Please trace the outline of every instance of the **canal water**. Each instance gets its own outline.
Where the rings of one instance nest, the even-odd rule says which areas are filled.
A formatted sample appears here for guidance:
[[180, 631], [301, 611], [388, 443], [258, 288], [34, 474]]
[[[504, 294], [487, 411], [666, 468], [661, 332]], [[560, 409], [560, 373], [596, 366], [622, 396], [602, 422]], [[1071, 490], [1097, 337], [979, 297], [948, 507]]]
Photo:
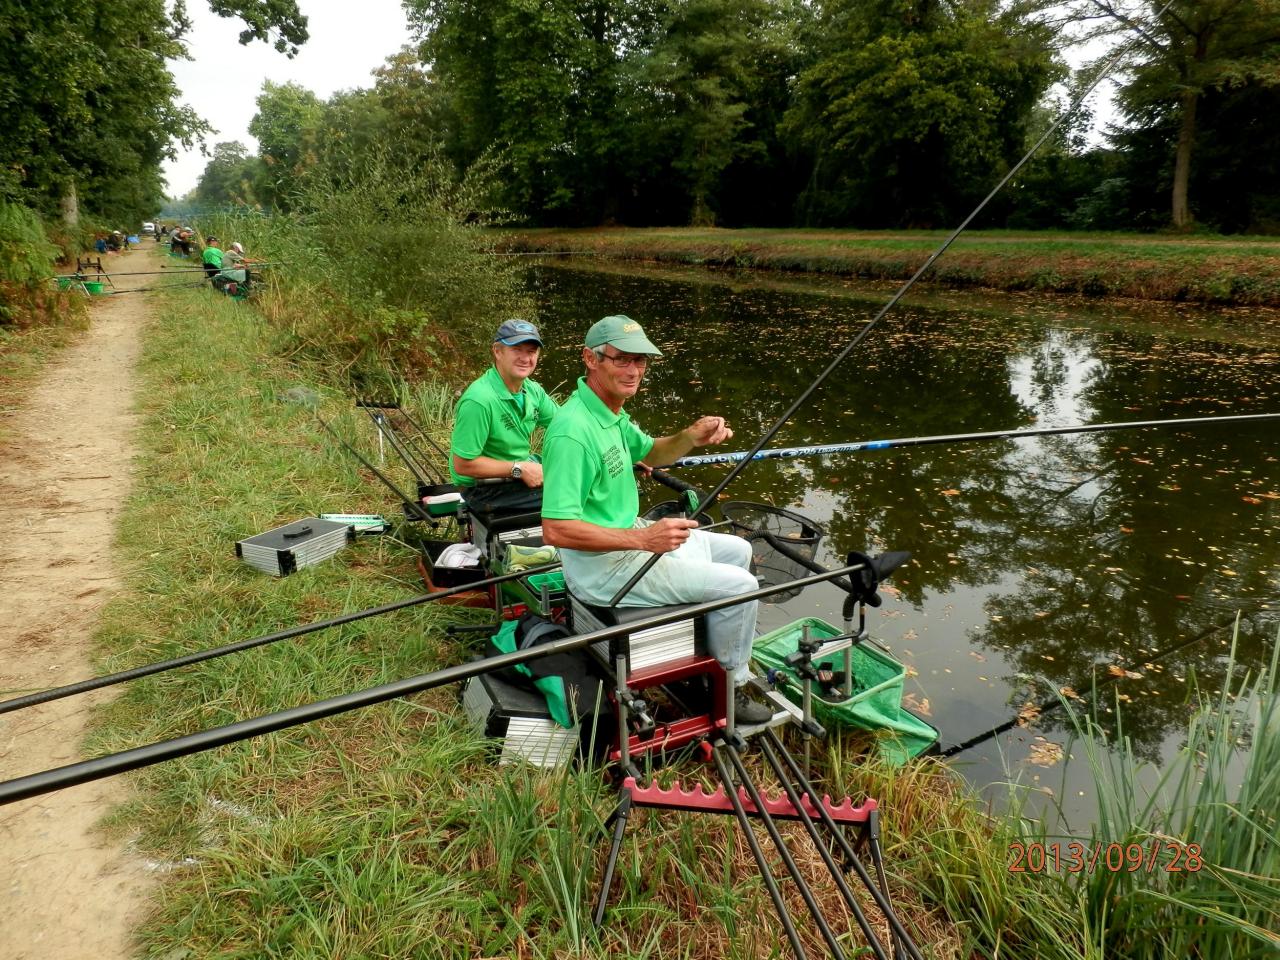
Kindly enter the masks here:
[[[1192, 673], [1206, 693], [1221, 689], [1235, 620], [1240, 617], [1238, 661], [1255, 672], [1267, 663], [1280, 616], [1280, 422], [972, 443], [755, 463], [729, 488], [728, 497], [792, 508], [825, 527], [819, 560], [834, 565], [848, 551], [909, 550], [913, 557], [884, 590], [885, 604], [869, 613], [872, 632], [908, 666], [907, 702], [941, 731], [942, 746], [962, 744], [1065, 690], [1086, 711], [1097, 682], [1101, 718], [1112, 724], [1117, 701], [1137, 754], [1156, 761], [1183, 739]], [[777, 447], [1059, 425], [1280, 411], [1280, 313], [1165, 305], [1108, 305], [1057, 298], [927, 293], [896, 308], [769, 445]], [[893, 288], [690, 269], [616, 267], [558, 260], [529, 271], [548, 345], [537, 377], [564, 396], [579, 375], [582, 337], [592, 321], [621, 312], [639, 321], [664, 353], [628, 409], [641, 427], [658, 436], [705, 414], [724, 414], [737, 434], [725, 449], [747, 449], [887, 299]], [[1092, 782], [1083, 763], [1057, 762], [1055, 744], [1071, 750], [1069, 723], [1058, 710], [959, 753], [953, 762], [981, 786], [1015, 777], [1087, 818]], [[811, 615], [839, 624], [841, 593], [824, 585], [761, 611], [763, 629]], [[709, 490], [729, 468], [712, 466], [680, 470], [681, 477]], [[645, 483], [651, 501], [667, 499], [664, 488]]]

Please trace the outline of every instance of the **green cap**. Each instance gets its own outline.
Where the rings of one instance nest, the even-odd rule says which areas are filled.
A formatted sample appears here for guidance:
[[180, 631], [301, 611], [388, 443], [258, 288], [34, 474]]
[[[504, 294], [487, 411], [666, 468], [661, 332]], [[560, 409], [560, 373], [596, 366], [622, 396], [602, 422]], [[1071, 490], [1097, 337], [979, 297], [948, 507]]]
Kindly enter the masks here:
[[590, 349], [608, 344], [625, 353], [663, 356], [657, 347], [648, 339], [639, 323], [624, 315], [616, 315], [603, 318], [594, 324], [587, 333], [585, 344]]

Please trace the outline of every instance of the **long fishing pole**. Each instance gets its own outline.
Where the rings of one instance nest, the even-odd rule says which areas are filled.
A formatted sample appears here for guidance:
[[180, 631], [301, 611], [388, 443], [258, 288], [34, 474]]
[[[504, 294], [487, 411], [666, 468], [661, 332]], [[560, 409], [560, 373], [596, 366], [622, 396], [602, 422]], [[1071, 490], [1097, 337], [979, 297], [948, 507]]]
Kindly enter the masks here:
[[[1018, 725], [1022, 717], [1022, 710], [1019, 714], [979, 734], [975, 735], [940, 752], [939, 756], [943, 759], [947, 759], [998, 736]], [[1168, 656], [1197, 644], [1208, 637], [1238, 621], [1237, 615], [1224, 622], [1210, 627], [1193, 638], [1179, 643], [1135, 662], [1148, 663], [1156, 663]], [[1052, 712], [1063, 705], [1064, 700], [1059, 698], [1044, 701], [1036, 705], [1036, 716]], [[1123, 673], [1109, 675], [1094, 682], [1093, 687], [1095, 691], [1125, 677]]]
[[[108, 276], [113, 277], [163, 275], [192, 272], [204, 272], [204, 266], [196, 267], [176, 267], [155, 271], [139, 271], [121, 272], [104, 270], [91, 272], [85, 271], [62, 275], [55, 275], [44, 278], [48, 280], [63, 279], [76, 279], [89, 276]], [[273, 261], [271, 262], [252, 262], [248, 264], [249, 268], [279, 265], [288, 265], [284, 261]]]
[[787, 459], [920, 446], [1070, 434], [1159, 427], [1179, 427], [1218, 423], [1261, 421], [1280, 419], [1280, 413], [1267, 413], [1142, 421], [1118, 422], [1085, 425], [1018, 429], [1004, 431], [967, 433], [767, 449], [717, 454], [688, 456], [680, 458], [665, 468], [672, 469], [705, 465], [735, 463], [747, 460]]
[[[708, 496], [708, 502], [713, 503], [794, 414], [868, 335], [888, 312], [953, 243], [988, 204], [1077, 109], [1120, 60], [1125, 51], [1121, 46], [1063, 114], [1055, 121], [973, 210], [944, 240], [915, 272], [829, 363], [825, 369], [810, 383], [780, 417], [764, 432], [748, 455], [736, 464]], [[610, 600], [609, 607], [615, 607], [663, 556], [655, 552]], [[1173, 0], [1168, 0], [1156, 18], [1171, 6]]]
[[402, 697], [497, 670], [554, 655], [583, 649], [593, 644], [637, 631], [697, 617], [744, 602], [762, 599], [782, 591], [804, 587], [857, 572], [866, 565], [858, 564], [742, 594], [678, 608], [669, 608], [653, 617], [570, 637], [510, 653], [493, 656], [265, 715], [0, 782], [0, 805], [10, 803], [284, 729]]
[[556, 562], [498, 576], [341, 615], [337, 617], [289, 628], [269, 634], [187, 654], [179, 657], [144, 665], [66, 685], [52, 688], [0, 702], [0, 714], [6, 713], [95, 690], [273, 643], [442, 599], [461, 593], [489, 587], [534, 574], [549, 572], [561, 566]]

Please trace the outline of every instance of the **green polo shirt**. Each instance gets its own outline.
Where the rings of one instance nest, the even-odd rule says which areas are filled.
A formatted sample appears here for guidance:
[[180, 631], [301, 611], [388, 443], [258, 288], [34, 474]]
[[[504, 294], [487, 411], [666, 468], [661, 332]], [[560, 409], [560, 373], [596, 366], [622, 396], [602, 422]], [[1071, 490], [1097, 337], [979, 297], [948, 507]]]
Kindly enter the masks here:
[[[557, 405], [540, 385], [531, 379], [525, 380], [520, 391], [511, 393], [495, 368], [491, 366], [487, 372], [469, 385], [460, 398], [456, 410], [450, 450], [452, 455], [468, 460], [481, 456], [511, 462], [530, 460], [531, 435], [538, 426], [545, 427], [557, 416]], [[450, 471], [453, 481], [460, 486], [474, 486], [474, 478], [460, 476], [453, 469], [451, 456]]]
[[544, 482], [542, 516], [549, 519], [578, 520], [613, 529], [631, 529], [638, 515], [639, 497], [632, 465], [647, 456], [655, 440], [635, 426], [626, 410], [614, 414], [580, 377], [576, 391], [560, 410], [546, 435], [543, 446]]
[[221, 270], [223, 259], [223, 253], [220, 249], [213, 247], [207, 247], [203, 250], [202, 257], [203, 264], [211, 265]]

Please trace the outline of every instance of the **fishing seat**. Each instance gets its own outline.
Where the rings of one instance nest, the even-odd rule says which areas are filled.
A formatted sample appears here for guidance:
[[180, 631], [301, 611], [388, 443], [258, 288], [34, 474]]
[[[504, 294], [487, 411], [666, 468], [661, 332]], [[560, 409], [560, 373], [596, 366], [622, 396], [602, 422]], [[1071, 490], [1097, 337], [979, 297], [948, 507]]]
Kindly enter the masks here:
[[[613, 700], [619, 727], [607, 760], [628, 767], [633, 756], [660, 754], [706, 738], [724, 726], [728, 680], [722, 667], [705, 649], [705, 617], [699, 616], [623, 634], [592, 644], [587, 651], [607, 675], [614, 679]], [[695, 606], [691, 604], [657, 607], [607, 607], [588, 603], [569, 591], [570, 611], [574, 632], [580, 634], [646, 620], [660, 614]], [[673, 722], [655, 723], [638, 691], [661, 686], [687, 713]]]

